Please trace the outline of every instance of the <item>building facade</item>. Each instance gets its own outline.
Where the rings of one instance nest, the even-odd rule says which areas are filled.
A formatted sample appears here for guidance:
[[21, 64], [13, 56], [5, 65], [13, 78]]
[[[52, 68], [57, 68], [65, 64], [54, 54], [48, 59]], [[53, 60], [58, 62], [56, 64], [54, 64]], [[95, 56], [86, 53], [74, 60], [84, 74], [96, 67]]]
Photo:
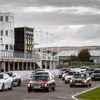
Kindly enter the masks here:
[[4, 50], [9, 51], [11, 52], [5, 53], [1, 53], [3, 57], [3, 55], [8, 55], [13, 56], [14, 46], [14, 15], [13, 14], [8, 12], [9, 13], [0, 13], [0, 51], [4, 51], [2, 50], [6, 51]]

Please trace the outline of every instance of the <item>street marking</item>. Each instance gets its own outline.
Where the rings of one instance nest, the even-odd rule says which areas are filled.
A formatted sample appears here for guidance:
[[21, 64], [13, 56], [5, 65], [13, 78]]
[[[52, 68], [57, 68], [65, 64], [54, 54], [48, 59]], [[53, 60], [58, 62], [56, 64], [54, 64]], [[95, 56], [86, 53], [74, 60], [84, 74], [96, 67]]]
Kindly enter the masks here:
[[[80, 100], [76, 98], [76, 96], [84, 93], [90, 91], [99, 87], [100, 87], [100, 86], [95, 86], [97, 87], [91, 88], [88, 90], [84, 91], [80, 93], [78, 93], [72, 96], [73, 99], [76, 100]], [[99, 83], [98, 85], [100, 85]]]

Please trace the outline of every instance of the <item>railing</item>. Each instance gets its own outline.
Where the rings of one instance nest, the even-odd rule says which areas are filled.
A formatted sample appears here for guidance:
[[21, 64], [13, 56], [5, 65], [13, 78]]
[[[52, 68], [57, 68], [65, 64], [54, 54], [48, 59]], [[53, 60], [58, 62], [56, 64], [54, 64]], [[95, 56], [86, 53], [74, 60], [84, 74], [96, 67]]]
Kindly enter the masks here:
[[40, 55], [38, 54], [26, 52], [25, 54], [25, 52], [17, 51], [13, 51], [1, 50], [0, 53], [0, 58], [8, 59], [13, 58], [17, 58], [30, 59], [38, 59], [39, 60], [40, 59]]
[[16, 51], [11, 51], [5, 50], [1, 50], [0, 53], [0, 58], [4, 59], [8, 59], [15, 58], [27, 59], [40, 60], [40, 59], [43, 60], [52, 60], [50, 61], [54, 60], [52, 61], [58, 61], [58, 57], [54, 56], [41, 54], [33, 52], [28, 52], [24, 53], [26, 52]]

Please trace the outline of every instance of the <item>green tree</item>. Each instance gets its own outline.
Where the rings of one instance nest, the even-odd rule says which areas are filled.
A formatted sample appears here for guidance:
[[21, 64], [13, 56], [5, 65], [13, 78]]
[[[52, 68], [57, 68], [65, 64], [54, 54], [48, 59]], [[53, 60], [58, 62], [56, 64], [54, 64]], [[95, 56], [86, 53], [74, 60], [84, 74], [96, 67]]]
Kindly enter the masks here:
[[88, 62], [90, 58], [90, 54], [88, 50], [89, 49], [84, 49], [80, 51], [78, 55], [79, 60], [83, 62]]
[[78, 61], [79, 60], [78, 57], [79, 56], [71, 55], [70, 57], [70, 61]]

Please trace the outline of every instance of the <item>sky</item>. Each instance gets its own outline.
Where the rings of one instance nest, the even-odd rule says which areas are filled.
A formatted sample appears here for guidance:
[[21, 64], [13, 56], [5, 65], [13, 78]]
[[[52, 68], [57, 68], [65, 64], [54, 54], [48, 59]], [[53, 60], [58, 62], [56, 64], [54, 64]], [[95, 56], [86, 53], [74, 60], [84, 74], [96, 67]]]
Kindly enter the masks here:
[[29, 27], [34, 28], [34, 37], [35, 43], [36, 43], [40, 44], [35, 46], [42, 46], [40, 47], [49, 46], [100, 46], [100, 0], [0, 0], [0, 12], [10, 12], [14, 13], [14, 26], [17, 27], [22, 27], [26, 26]]

